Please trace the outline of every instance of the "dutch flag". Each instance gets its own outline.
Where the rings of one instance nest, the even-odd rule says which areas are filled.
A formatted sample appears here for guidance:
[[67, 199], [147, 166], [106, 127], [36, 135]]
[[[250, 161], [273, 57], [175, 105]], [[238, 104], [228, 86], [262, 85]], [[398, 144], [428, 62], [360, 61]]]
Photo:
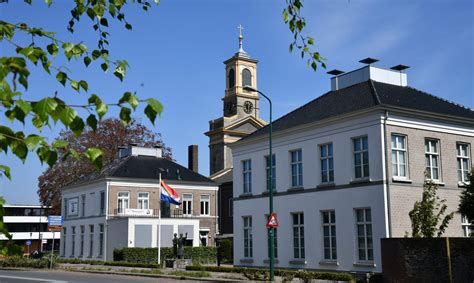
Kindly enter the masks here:
[[181, 205], [181, 199], [178, 193], [168, 185], [162, 180], [161, 181], [161, 201], [177, 205]]

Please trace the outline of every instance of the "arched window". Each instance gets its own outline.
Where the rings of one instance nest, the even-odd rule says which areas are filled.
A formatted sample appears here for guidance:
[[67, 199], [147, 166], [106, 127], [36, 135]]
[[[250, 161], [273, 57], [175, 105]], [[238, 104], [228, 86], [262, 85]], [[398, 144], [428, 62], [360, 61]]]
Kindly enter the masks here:
[[228, 74], [228, 88], [231, 88], [235, 86], [235, 73], [234, 69], [230, 69], [229, 73]]
[[252, 86], [251, 78], [251, 74], [250, 70], [246, 69], [245, 68], [242, 72], [242, 86]]

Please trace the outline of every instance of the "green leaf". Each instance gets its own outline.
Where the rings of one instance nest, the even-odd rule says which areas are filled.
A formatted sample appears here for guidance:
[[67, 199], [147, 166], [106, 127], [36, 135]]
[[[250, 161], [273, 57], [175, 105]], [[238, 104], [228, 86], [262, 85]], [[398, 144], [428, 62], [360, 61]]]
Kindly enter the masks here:
[[42, 119], [40, 120], [45, 121], [48, 119], [48, 115], [53, 111], [54, 111], [57, 106], [57, 102], [52, 98], [47, 97], [35, 103], [34, 102], [33, 111]]
[[108, 22], [106, 18], [101, 18], [100, 20], [100, 24], [106, 27], [108, 27]]
[[92, 55], [92, 59], [95, 60], [101, 56], [101, 52], [98, 50], [93, 50]]
[[44, 142], [44, 138], [37, 135], [32, 134], [25, 138], [25, 143], [27, 147], [30, 151], [35, 149], [40, 143], [40, 142]]
[[90, 114], [87, 119], [87, 124], [95, 131], [97, 128], [97, 124], [98, 122], [96, 116], [94, 114]]
[[132, 30], [132, 25], [128, 23], [126, 23], [125, 26], [126, 29], [131, 30]]
[[70, 83], [71, 87], [75, 90], [79, 92], [79, 83], [76, 81], [75, 80], [71, 80]]
[[64, 87], [66, 82], [66, 81], [68, 77], [66, 73], [59, 71], [56, 77], [57, 81], [61, 83]]
[[52, 2], [52, 0], [45, 0], [45, 2], [48, 6], [49, 8], [51, 6]]
[[156, 100], [152, 98], [150, 98], [147, 100], [148, 104], [145, 108], [144, 112], [149, 119], [153, 126], [157, 115], [160, 115], [163, 109], [163, 107], [161, 103]]
[[73, 109], [69, 107], [65, 107], [60, 111], [59, 116], [59, 118], [63, 124], [67, 127], [73, 122], [77, 115], [77, 112]]
[[59, 49], [58, 45], [54, 43], [50, 43], [52, 44], [47, 45], [47, 49], [48, 53], [52, 55], [54, 57], [56, 57]]
[[89, 160], [91, 163], [95, 165], [98, 170], [100, 170], [102, 167], [102, 161], [103, 153], [100, 149], [96, 148], [88, 148], [84, 154]]
[[99, 116], [99, 120], [100, 119], [107, 113], [108, 109], [108, 108], [107, 104], [101, 103], [96, 106], [96, 111]]
[[87, 67], [89, 66], [91, 62], [91, 58], [87, 56], [85, 56], [83, 60], [86, 67]]
[[82, 80], [80, 81], [79, 82], [79, 86], [83, 88], [86, 93], [88, 90], [88, 83], [86, 81]]
[[53, 147], [57, 149], [58, 148], [64, 148], [68, 146], [69, 144], [69, 142], [65, 140], [55, 140], [52, 144]]
[[3, 175], [4, 175], [9, 179], [11, 180], [11, 176], [10, 169], [9, 167], [4, 165], [0, 165], [0, 170], [3, 171]]
[[109, 67], [108, 68], [108, 63], [105, 62], [101, 64], [101, 67], [104, 72], [108, 72], [107, 71]]
[[125, 107], [121, 107], [121, 110], [119, 116], [121, 120], [124, 125], [128, 125], [130, 123], [131, 119], [131, 112], [130, 108]]
[[23, 161], [26, 159], [28, 153], [28, 149], [24, 141], [18, 140], [12, 140], [10, 147], [13, 153], [19, 158]]
[[58, 156], [56, 151], [54, 150], [50, 150], [47, 146], [43, 146], [43, 147], [38, 148], [36, 152], [41, 162], [41, 163], [45, 162], [51, 167], [54, 165], [57, 160], [57, 158]]
[[76, 116], [73, 121], [69, 124], [70, 129], [73, 131], [76, 136], [77, 137], [81, 134], [85, 126], [84, 121], [78, 116]]
[[129, 103], [131, 107], [135, 110], [139, 103], [139, 101], [137, 97], [130, 92], [125, 92], [121, 99], [119, 100], [119, 104], [121, 104], [127, 102]]

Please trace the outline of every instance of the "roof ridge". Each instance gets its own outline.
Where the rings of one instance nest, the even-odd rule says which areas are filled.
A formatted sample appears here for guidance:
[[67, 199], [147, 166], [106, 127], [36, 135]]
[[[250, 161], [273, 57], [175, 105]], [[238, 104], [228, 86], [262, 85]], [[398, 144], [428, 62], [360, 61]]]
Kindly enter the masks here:
[[377, 105], [381, 105], [380, 97], [379, 96], [372, 79], [369, 79], [369, 86], [372, 91], [372, 96], [373, 96], [375, 101]]

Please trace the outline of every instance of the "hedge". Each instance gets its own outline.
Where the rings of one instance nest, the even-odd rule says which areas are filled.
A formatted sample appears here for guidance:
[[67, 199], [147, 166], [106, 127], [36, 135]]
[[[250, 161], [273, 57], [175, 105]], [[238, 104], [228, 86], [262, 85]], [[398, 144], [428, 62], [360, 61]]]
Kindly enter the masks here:
[[[275, 269], [275, 275], [288, 278], [289, 277], [297, 277], [306, 281], [313, 279], [318, 279], [338, 281], [353, 281], [354, 279], [352, 275], [348, 273], [340, 272], [324, 272], [300, 270], [280, 269]], [[248, 278], [252, 280], [260, 280], [259, 278], [264, 280], [267, 276], [268, 269], [247, 267], [240, 267], [206, 266], [187, 266], [185, 270], [200, 271], [218, 272], [233, 273], [242, 273]]]
[[[114, 249], [114, 261], [120, 261], [138, 263], [157, 263], [157, 248], [123, 248], [121, 249]], [[188, 259], [192, 259], [193, 263], [198, 264], [207, 264], [216, 263], [216, 258], [217, 252], [216, 247], [184, 247], [184, 258]], [[170, 247], [161, 248], [161, 259], [162, 263], [165, 259], [173, 258], [173, 249]]]
[[[37, 268], [49, 268], [50, 264], [50, 259], [49, 257], [45, 257], [40, 259], [34, 259], [20, 256], [16, 255], [17, 256], [12, 256], [4, 258], [0, 260], [0, 267], [16, 267]], [[57, 261], [53, 261], [53, 267], [55, 267]]]
[[115, 261], [111, 261], [89, 260], [83, 260], [78, 258], [68, 259], [59, 258], [57, 261], [58, 263], [79, 264], [99, 265], [110, 266], [118, 266], [133, 267], [154, 268], [159, 268], [162, 266], [155, 263], [139, 263], [135, 262]]
[[226, 239], [224, 239], [219, 242], [219, 246], [217, 250], [219, 256], [221, 261], [221, 263], [233, 263], [233, 245], [232, 240]]

